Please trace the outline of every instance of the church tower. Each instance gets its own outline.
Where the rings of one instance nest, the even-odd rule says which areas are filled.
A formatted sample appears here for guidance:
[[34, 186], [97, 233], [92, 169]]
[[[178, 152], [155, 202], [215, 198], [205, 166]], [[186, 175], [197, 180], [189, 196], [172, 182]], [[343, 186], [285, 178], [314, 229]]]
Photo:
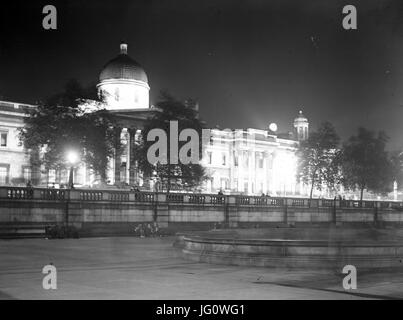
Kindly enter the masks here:
[[296, 137], [298, 141], [303, 141], [309, 138], [309, 124], [308, 120], [303, 114], [301, 110], [300, 110], [298, 115], [294, 120], [294, 130]]

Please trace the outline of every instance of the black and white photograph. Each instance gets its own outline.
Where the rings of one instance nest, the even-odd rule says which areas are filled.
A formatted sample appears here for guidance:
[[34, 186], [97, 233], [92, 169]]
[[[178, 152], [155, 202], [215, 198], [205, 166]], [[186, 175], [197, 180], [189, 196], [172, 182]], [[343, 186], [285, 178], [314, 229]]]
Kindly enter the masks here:
[[0, 36], [0, 300], [115, 300], [150, 301], [145, 319], [185, 319], [222, 318], [241, 319], [254, 311], [248, 302], [268, 300], [403, 300], [403, 0], [163, 0], [13, 1], [1, 3]]

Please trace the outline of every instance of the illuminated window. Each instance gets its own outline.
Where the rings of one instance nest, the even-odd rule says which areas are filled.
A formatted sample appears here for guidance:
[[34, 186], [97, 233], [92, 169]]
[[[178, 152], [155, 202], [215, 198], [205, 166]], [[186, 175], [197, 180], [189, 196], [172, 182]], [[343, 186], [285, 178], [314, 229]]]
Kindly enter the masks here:
[[221, 189], [223, 190], [228, 189], [228, 180], [225, 178], [221, 178]]
[[26, 182], [31, 180], [31, 173], [32, 175], [31, 168], [29, 167], [23, 167], [23, 177], [25, 182], [26, 180]]
[[264, 164], [263, 154], [260, 152], [256, 152], [256, 166], [260, 169], [262, 169]]
[[249, 155], [247, 151], [243, 151], [243, 167], [248, 167], [249, 165]]
[[208, 156], [208, 164], [212, 164], [212, 152], [208, 152], [207, 154]]
[[247, 194], [248, 190], [248, 180], [245, 180], [244, 183], [244, 192], [246, 192]]
[[49, 183], [55, 183], [56, 181], [56, 170], [52, 169], [51, 168], [48, 172], [48, 179]]
[[269, 169], [273, 169], [273, 157], [274, 156], [270, 155], [268, 161], [268, 165]]
[[0, 163], [0, 185], [3, 185], [8, 184], [9, 180], [9, 165], [1, 165]]
[[6, 132], [1, 132], [0, 135], [0, 147], [7, 147], [7, 141], [8, 133]]

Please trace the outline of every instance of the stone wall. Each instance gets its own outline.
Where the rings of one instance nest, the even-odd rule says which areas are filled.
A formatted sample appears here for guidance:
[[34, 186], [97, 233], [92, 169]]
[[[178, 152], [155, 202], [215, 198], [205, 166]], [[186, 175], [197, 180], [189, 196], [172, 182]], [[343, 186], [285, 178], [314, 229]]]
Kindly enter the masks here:
[[0, 224], [40, 224], [44, 225], [63, 224], [73, 225], [82, 230], [83, 234], [130, 234], [138, 223], [151, 223], [155, 221], [169, 233], [184, 230], [203, 230], [228, 227], [250, 227], [259, 228], [267, 226], [296, 225], [305, 225], [310, 226], [331, 224], [340, 225], [354, 224], [359, 225], [374, 225], [378, 226], [389, 225], [401, 226], [403, 222], [403, 203], [397, 202], [344, 201], [323, 199], [280, 198], [235, 196], [225, 196], [202, 194], [173, 194], [103, 190], [30, 189], [26, 188], [0, 187]]

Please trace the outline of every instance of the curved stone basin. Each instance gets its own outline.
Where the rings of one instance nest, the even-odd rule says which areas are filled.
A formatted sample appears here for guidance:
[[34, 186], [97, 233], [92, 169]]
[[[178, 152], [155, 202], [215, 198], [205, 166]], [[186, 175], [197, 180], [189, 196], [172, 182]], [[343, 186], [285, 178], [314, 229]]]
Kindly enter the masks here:
[[359, 268], [403, 268], [403, 230], [398, 229], [394, 230], [319, 228], [310, 229], [290, 228], [274, 228], [272, 229], [236, 229], [216, 231], [178, 234], [175, 245], [185, 258], [195, 261], [224, 264], [290, 268], [333, 268], [340, 269], [349, 263]]

